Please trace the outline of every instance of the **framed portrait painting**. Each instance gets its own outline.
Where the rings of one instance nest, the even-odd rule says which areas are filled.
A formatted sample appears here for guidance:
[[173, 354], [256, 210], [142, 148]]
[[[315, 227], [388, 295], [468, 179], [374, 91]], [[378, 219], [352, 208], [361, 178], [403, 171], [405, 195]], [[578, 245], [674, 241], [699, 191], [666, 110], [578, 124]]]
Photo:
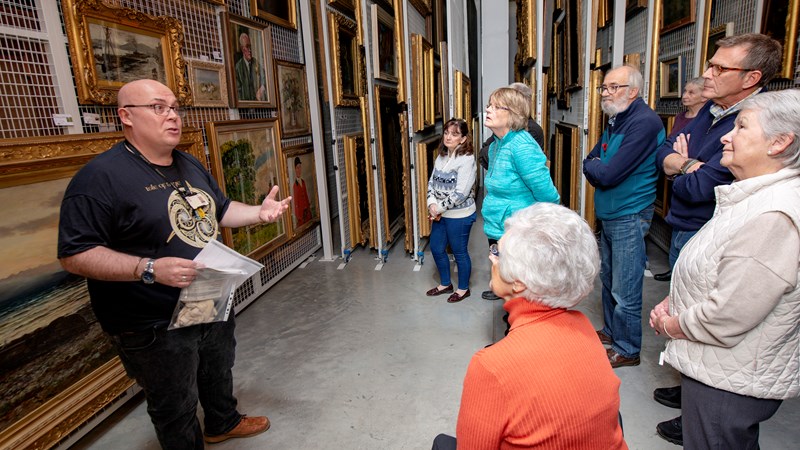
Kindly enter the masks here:
[[192, 101], [192, 92], [186, 80], [186, 63], [182, 56], [183, 27], [177, 19], [165, 16], [154, 17], [132, 9], [113, 7], [94, 0], [64, 0], [62, 6], [79, 103], [85, 104], [116, 105], [118, 90], [127, 82], [142, 79], [156, 79], [171, 88], [181, 105], [190, 105]]
[[390, 81], [398, 81], [397, 72], [398, 68], [396, 51], [394, 23], [393, 19], [388, 12], [376, 5], [372, 5], [373, 18], [377, 16], [377, 20], [372, 20], [373, 63], [374, 71], [376, 77]]
[[225, 40], [226, 66], [230, 97], [232, 106], [241, 108], [260, 107], [276, 107], [276, 102], [274, 90], [272, 48], [270, 26], [222, 11], [221, 18]]
[[[283, 186], [284, 175], [282, 169], [283, 162], [279, 160], [281, 152], [277, 118], [247, 120], [208, 122], [206, 126], [206, 134], [208, 138], [212, 173], [223, 191], [230, 199], [251, 205], [261, 204], [274, 186]], [[259, 224], [232, 229], [223, 227], [223, 242], [238, 252], [254, 259], [259, 259], [288, 238], [283, 217], [274, 223]]]
[[281, 133], [283, 137], [289, 137], [307, 134], [311, 133], [309, 105], [304, 65], [275, 60], [275, 69], [278, 86]]
[[252, 15], [284, 27], [291, 29], [297, 29], [297, 23], [296, 0], [250, 0], [251, 11]]
[[223, 64], [214, 63], [205, 61], [193, 60], [189, 60], [189, 78], [191, 87], [194, 94], [194, 106], [203, 107], [228, 107], [228, 92], [225, 74], [225, 68]]
[[291, 206], [290, 208], [292, 235], [295, 236], [318, 223], [320, 218], [317, 189], [316, 170], [313, 147], [308, 147], [286, 152], [285, 159], [286, 176], [287, 183], [285, 192], [292, 196]]
[[360, 65], [361, 59], [357, 36], [357, 26], [351, 21], [338, 14], [328, 13], [331, 44], [331, 58], [334, 77], [333, 87], [335, 106], [359, 106], [359, 97], [363, 95], [360, 77], [362, 72]]
[[669, 60], [660, 62], [660, 78], [659, 76], [660, 94], [660, 98], [680, 98], [682, 93], [682, 88], [683, 66], [681, 57], [677, 57]]

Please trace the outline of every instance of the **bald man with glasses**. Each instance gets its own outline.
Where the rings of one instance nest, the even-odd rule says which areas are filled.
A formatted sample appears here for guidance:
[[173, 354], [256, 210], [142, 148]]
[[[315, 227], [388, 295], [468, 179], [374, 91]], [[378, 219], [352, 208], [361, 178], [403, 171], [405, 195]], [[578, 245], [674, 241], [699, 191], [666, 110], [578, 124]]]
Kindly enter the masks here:
[[[670, 271], [674, 265], [682, 248], [712, 216], [715, 208], [714, 187], [729, 184], [733, 181], [733, 175], [720, 162], [723, 146], [719, 139], [732, 129], [742, 101], [764, 90], [765, 85], [780, 71], [783, 54], [781, 44], [766, 35], [758, 34], [745, 34], [723, 38], [716, 43], [718, 48], [711, 59], [707, 62], [703, 74], [704, 84], [702, 95], [709, 100], [681, 133], [668, 139], [659, 149], [656, 160], [657, 165], [668, 176], [673, 178], [670, 206], [666, 221], [672, 228], [672, 235], [669, 256]], [[661, 437], [675, 444], [682, 445], [682, 423], [681, 416], [658, 424], [657, 431]], [[654, 399], [665, 406], [680, 408], [681, 392], [680, 386], [655, 389]]]

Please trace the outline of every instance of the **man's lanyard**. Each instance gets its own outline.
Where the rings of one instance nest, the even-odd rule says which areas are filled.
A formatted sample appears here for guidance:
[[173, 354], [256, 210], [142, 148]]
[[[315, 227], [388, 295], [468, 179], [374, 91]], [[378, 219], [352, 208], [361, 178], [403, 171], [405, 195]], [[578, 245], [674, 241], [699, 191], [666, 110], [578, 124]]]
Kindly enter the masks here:
[[134, 155], [138, 156], [145, 162], [147, 166], [153, 169], [164, 181], [175, 189], [181, 198], [185, 201], [189, 208], [193, 210], [197, 219], [203, 219], [206, 213], [204, 207], [208, 206], [208, 201], [198, 194], [190, 194], [190, 189], [185, 183], [184, 177], [181, 169], [181, 165], [175, 161], [175, 167], [178, 173], [179, 180], [176, 182], [170, 182], [160, 169], [149, 161], [139, 150], [125, 141], [124, 145], [127, 151]]

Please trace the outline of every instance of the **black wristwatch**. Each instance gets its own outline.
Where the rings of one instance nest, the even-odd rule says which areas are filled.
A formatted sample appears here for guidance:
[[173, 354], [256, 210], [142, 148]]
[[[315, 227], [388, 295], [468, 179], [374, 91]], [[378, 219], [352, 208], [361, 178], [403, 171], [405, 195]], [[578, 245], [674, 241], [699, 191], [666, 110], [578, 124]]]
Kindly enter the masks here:
[[153, 284], [155, 281], [154, 266], [155, 260], [151, 258], [147, 262], [144, 271], [142, 272], [141, 279], [145, 284]]

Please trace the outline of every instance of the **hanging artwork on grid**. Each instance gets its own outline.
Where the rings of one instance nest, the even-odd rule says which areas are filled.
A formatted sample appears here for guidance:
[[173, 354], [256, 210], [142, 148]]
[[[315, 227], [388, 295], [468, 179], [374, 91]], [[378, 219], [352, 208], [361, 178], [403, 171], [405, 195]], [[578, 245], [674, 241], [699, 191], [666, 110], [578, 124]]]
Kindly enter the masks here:
[[395, 40], [394, 20], [388, 12], [376, 5], [372, 5], [373, 18], [377, 16], [377, 20], [372, 20], [373, 63], [374, 71], [376, 77], [390, 81], [397, 81], [397, 58]]
[[317, 190], [316, 169], [313, 148], [311, 146], [286, 152], [285, 165], [287, 176], [287, 193], [292, 196], [291, 207], [291, 221], [292, 235], [296, 236], [318, 223], [320, 218]]
[[332, 69], [334, 77], [333, 88], [335, 106], [359, 106], [359, 97], [363, 95], [362, 84], [360, 79], [362, 71], [360, 66], [361, 60], [357, 36], [357, 27], [353, 22], [339, 14], [328, 12], [331, 52]]
[[269, 26], [243, 17], [221, 12], [221, 18], [225, 40], [226, 66], [229, 84], [229, 91], [232, 105], [240, 108], [253, 107], [276, 107], [272, 63], [271, 34]]
[[275, 69], [278, 87], [281, 133], [284, 138], [311, 133], [309, 105], [304, 65], [275, 60]]
[[661, 98], [680, 98], [682, 91], [683, 68], [682, 59], [679, 55], [679, 57], [660, 62], [660, 76], [659, 81]]
[[[212, 173], [223, 191], [229, 198], [250, 205], [261, 204], [274, 186], [284, 186], [283, 163], [279, 160], [281, 152], [279, 132], [276, 119], [257, 119], [251, 120], [209, 122], [205, 125], [208, 139]], [[235, 229], [223, 228], [223, 242], [238, 252], [258, 260], [287, 239], [285, 216], [273, 223], [265, 223], [241, 227]], [[282, 190], [277, 198], [284, 198], [287, 194]]]
[[79, 103], [86, 104], [117, 105], [117, 91], [126, 83], [140, 79], [155, 79], [170, 87], [182, 105], [192, 104], [192, 93], [186, 78], [186, 64], [181, 53], [183, 41], [183, 27], [177, 19], [165, 16], [154, 17], [132, 9], [111, 7], [97, 0], [63, 0], [62, 6]]
[[194, 96], [194, 106], [203, 107], [228, 107], [228, 92], [225, 74], [225, 68], [223, 64], [213, 63], [205, 61], [189, 60], [189, 78]]
[[293, 30], [297, 28], [296, 0], [250, 0], [251, 10], [252, 15]]

